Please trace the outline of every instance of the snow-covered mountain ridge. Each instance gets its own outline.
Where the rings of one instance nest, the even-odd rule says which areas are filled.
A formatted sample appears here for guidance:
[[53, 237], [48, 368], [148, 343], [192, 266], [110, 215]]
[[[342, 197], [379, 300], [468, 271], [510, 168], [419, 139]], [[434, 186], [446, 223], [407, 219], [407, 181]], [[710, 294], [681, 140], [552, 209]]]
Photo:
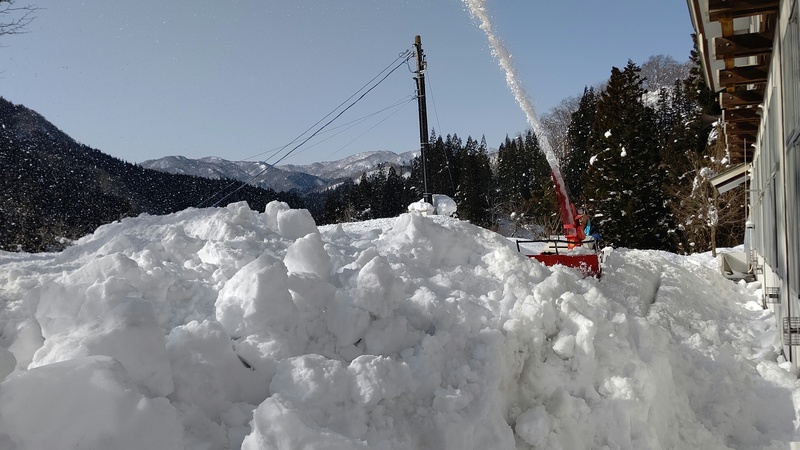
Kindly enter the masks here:
[[288, 165], [272, 166], [262, 161], [232, 161], [217, 157], [206, 157], [198, 159], [192, 159], [181, 156], [170, 156], [154, 160], [143, 161], [140, 166], [169, 173], [192, 175], [215, 179], [226, 178], [248, 182], [263, 188], [268, 188], [278, 191], [298, 191], [302, 193], [309, 192], [329, 186], [343, 179], [357, 179], [364, 173], [368, 173], [381, 164], [391, 165], [396, 167], [409, 166], [418, 152], [408, 152], [400, 154], [389, 151], [373, 151], [355, 154], [339, 160], [319, 162], [308, 165]]

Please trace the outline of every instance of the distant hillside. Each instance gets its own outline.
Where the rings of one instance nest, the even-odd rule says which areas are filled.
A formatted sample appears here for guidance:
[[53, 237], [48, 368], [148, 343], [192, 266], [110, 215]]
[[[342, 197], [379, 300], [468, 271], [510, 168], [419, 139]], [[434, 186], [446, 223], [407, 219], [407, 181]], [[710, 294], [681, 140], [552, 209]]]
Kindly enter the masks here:
[[65, 240], [75, 239], [91, 232], [101, 224], [142, 213], [164, 214], [199, 205], [210, 205], [235, 190], [222, 204], [245, 200], [255, 209], [261, 209], [271, 200], [280, 199], [295, 207], [304, 207], [298, 196], [250, 186], [228, 179], [213, 180], [194, 176], [168, 174], [128, 163], [76, 142], [37, 113], [21, 105], [16, 105], [0, 97], [0, 203], [0, 249], [12, 251], [34, 251], [57, 250]]
[[215, 157], [207, 157], [199, 159], [191, 159], [180, 156], [172, 156], [142, 162], [140, 166], [173, 174], [182, 174], [213, 178], [225, 178], [248, 181], [258, 186], [279, 191], [291, 191], [303, 194], [316, 191], [330, 186], [347, 179], [359, 179], [363, 173], [371, 174], [380, 164], [403, 168], [411, 167], [411, 162], [418, 152], [410, 152], [399, 155], [389, 151], [375, 151], [356, 154], [337, 161], [319, 162], [309, 165], [284, 165], [270, 168], [264, 162], [252, 161], [231, 161]]
[[270, 166], [262, 162], [252, 161], [231, 161], [216, 157], [207, 157], [199, 159], [191, 159], [181, 156], [170, 156], [154, 160], [145, 161], [141, 163], [142, 167], [169, 173], [190, 175], [216, 179], [226, 178], [244, 181], [263, 188], [278, 191], [294, 191], [302, 194], [326, 187], [329, 183], [322, 178], [299, 171], [290, 171]]
[[344, 178], [357, 179], [364, 173], [371, 173], [380, 163], [396, 167], [410, 167], [413, 159], [419, 155], [418, 151], [399, 154], [389, 151], [373, 151], [356, 154], [337, 161], [327, 162], [319, 162], [308, 165], [288, 165], [280, 166], [283, 170], [305, 173], [329, 180], [346, 179]]

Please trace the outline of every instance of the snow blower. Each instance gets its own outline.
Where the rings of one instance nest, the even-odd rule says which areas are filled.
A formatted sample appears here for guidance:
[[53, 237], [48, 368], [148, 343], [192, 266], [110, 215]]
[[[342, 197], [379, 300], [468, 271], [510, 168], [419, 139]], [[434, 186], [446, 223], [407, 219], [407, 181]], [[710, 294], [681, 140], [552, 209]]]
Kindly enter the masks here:
[[594, 238], [585, 236], [584, 231], [576, 222], [577, 214], [576, 208], [569, 200], [563, 180], [555, 171], [551, 171], [551, 176], [556, 188], [556, 194], [560, 209], [560, 213], [564, 228], [564, 236], [551, 236], [547, 239], [529, 240], [517, 240], [517, 249], [521, 252], [520, 244], [529, 243], [539, 243], [544, 244], [539, 254], [526, 254], [548, 266], [560, 265], [577, 269], [585, 276], [601, 277], [601, 272], [599, 248]]

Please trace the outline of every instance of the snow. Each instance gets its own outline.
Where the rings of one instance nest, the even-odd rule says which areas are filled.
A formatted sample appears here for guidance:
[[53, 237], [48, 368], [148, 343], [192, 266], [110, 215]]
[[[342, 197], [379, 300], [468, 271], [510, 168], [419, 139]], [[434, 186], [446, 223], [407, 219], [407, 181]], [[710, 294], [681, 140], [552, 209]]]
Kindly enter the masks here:
[[409, 205], [407, 209], [410, 213], [426, 215], [454, 216], [457, 212], [457, 204], [451, 197], [440, 194], [432, 194], [432, 204], [427, 202], [422, 199]]
[[517, 252], [514, 241], [454, 218], [411, 211], [396, 218], [318, 227], [308, 213], [273, 201], [262, 214], [238, 202], [223, 208], [190, 209], [171, 215], [130, 218], [101, 227], [59, 254], [0, 253], [0, 449], [100, 448], [217, 449], [423, 449], [662, 449], [785, 449], [798, 439], [797, 379], [782, 356], [773, 313], [760, 307], [761, 285], [729, 282], [717, 271], [716, 260], [706, 253], [685, 256], [653, 251], [608, 248], [602, 279], [582, 278], [573, 268], [547, 267]]

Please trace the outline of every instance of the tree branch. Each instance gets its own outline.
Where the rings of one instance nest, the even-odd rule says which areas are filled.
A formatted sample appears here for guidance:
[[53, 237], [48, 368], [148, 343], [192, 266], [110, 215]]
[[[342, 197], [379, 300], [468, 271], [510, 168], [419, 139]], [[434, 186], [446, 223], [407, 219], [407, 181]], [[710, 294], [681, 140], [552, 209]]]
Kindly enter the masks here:
[[15, 0], [0, 0], [0, 36], [7, 35], [21, 34], [26, 32], [26, 28], [35, 18], [34, 12], [39, 9], [33, 5], [19, 6], [15, 6]]

